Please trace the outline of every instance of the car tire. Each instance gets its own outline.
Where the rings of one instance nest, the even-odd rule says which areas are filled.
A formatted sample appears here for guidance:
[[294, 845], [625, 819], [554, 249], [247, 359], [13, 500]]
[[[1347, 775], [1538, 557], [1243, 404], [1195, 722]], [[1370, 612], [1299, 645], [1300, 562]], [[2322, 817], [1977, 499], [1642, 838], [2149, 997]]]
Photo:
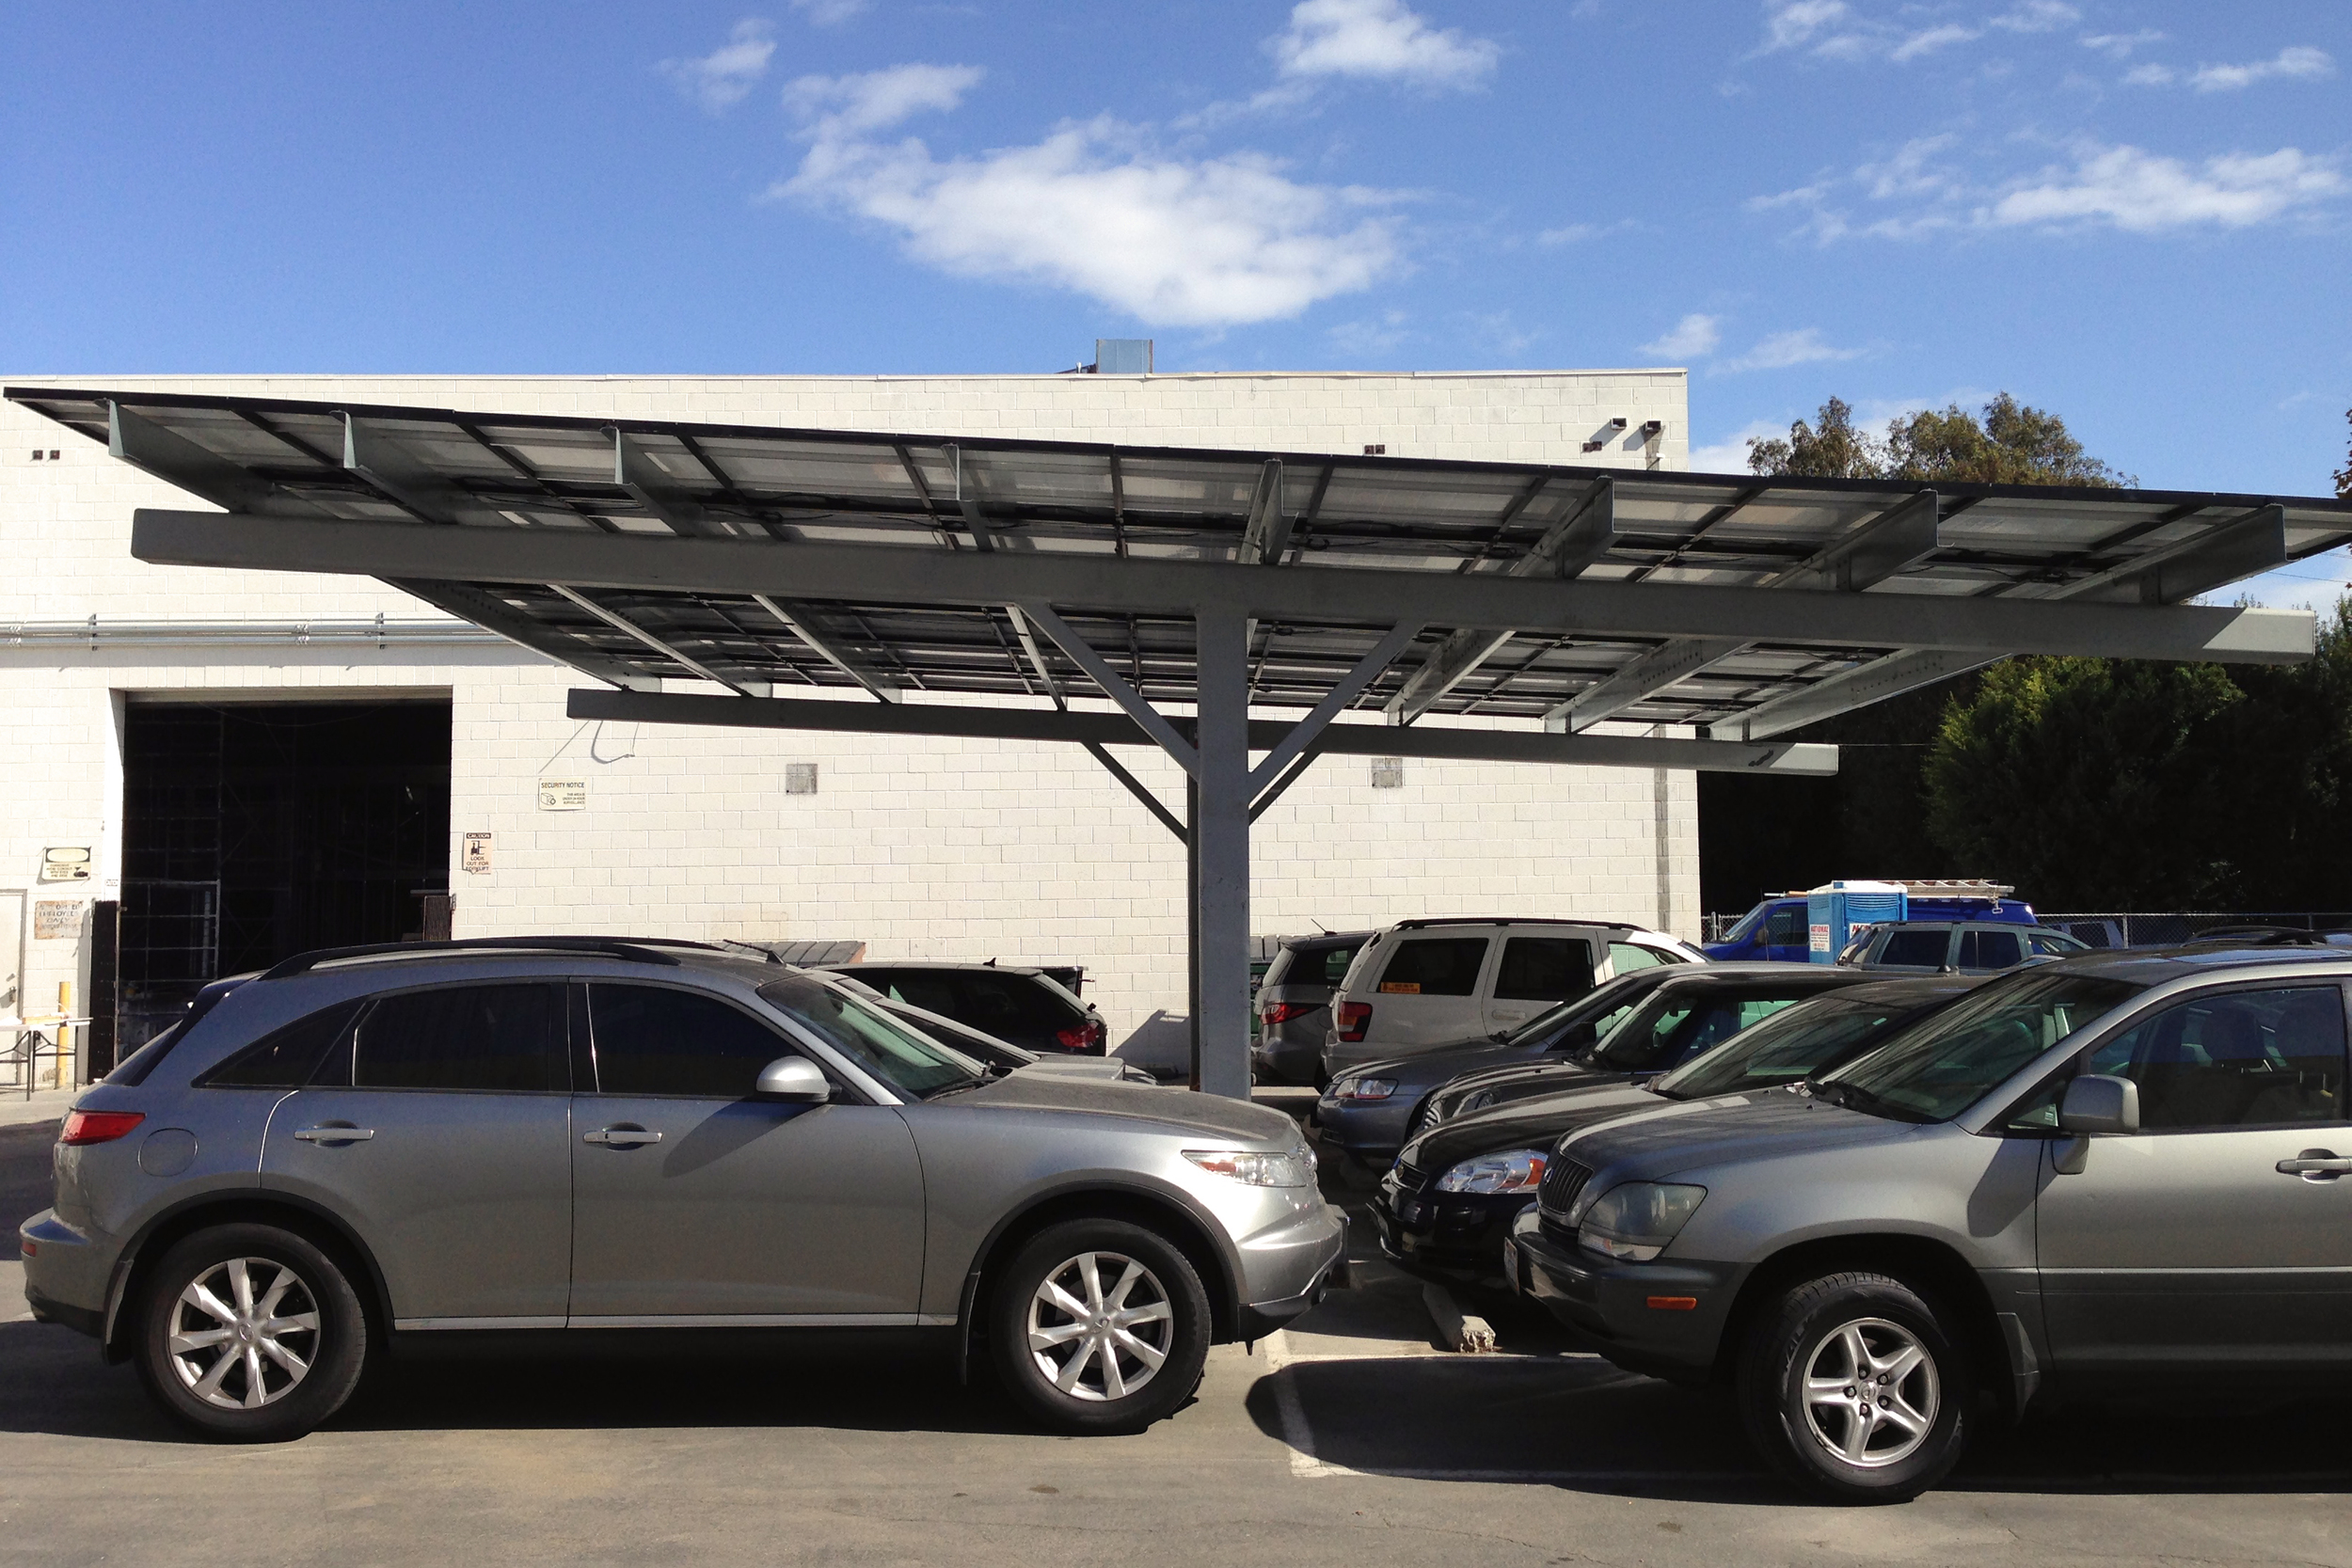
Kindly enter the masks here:
[[343, 1268], [310, 1240], [283, 1228], [261, 1224], [235, 1224], [197, 1231], [173, 1244], [147, 1275], [141, 1297], [137, 1364], [151, 1395], [176, 1418], [210, 1436], [227, 1441], [273, 1442], [300, 1437], [334, 1415], [358, 1386], [366, 1357], [368, 1325], [364, 1309]]
[[1204, 1369], [1212, 1329], [1208, 1299], [1197, 1271], [1182, 1251], [1154, 1230], [1123, 1220], [1086, 1219], [1054, 1225], [1028, 1241], [1001, 1271], [990, 1299], [989, 1336], [997, 1374], [1019, 1405], [1057, 1431], [1086, 1434], [1136, 1432], [1174, 1411], [1194, 1393]]
[[1738, 1396], [1749, 1436], [1774, 1469], [1792, 1483], [1820, 1497], [1849, 1503], [1906, 1502], [1944, 1479], [1964, 1449], [1975, 1386], [1951, 1317], [1913, 1288], [1888, 1275], [1854, 1271], [1801, 1282], [1764, 1307], [1750, 1333], [1738, 1368]]

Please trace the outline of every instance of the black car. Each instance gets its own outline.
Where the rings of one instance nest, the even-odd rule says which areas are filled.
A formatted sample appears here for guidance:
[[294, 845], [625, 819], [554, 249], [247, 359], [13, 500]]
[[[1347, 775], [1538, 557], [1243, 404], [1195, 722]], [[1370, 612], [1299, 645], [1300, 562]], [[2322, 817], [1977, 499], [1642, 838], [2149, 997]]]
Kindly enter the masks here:
[[1404, 1267], [1425, 1277], [1502, 1286], [1503, 1240], [1515, 1216], [1534, 1199], [1551, 1147], [1563, 1133], [1671, 1101], [1695, 1100], [1777, 1086], [1853, 1059], [1980, 984], [1980, 976], [1932, 976], [1817, 988], [1807, 1000], [1783, 1005], [1751, 1027], [1722, 1033], [1740, 1016], [1763, 1005], [1754, 982], [1659, 993], [1634, 1019], [1645, 1049], [1661, 1037], [1660, 1024], [1681, 1012], [1684, 1022], [1663, 1034], [1715, 1038], [1716, 1047], [1677, 1057], [1682, 1065], [1656, 1079], [1585, 1074], [1580, 1086], [1441, 1121], [1409, 1142], [1373, 1198], [1372, 1209], [1384, 1251]]
[[[1506, 1034], [1477, 1036], [1416, 1055], [1371, 1063], [1350, 1069], [1328, 1085], [1308, 1118], [1310, 1135], [1330, 1150], [1384, 1169], [1406, 1140], [1427, 1123], [1427, 1109], [1433, 1098], [1465, 1073], [1484, 1069], [1573, 1064], [1654, 989], [1674, 976], [1701, 972], [1698, 965], [1655, 965], [1621, 974], [1575, 998], [1556, 1005]], [[1708, 974], [1781, 977], [1814, 973], [1810, 968], [1782, 963], [1704, 965]]]
[[854, 977], [882, 995], [940, 1014], [992, 1036], [1042, 1054], [1105, 1054], [1108, 1029], [1097, 1011], [1040, 968], [994, 964], [916, 961], [880, 961], [820, 966], [826, 971]]

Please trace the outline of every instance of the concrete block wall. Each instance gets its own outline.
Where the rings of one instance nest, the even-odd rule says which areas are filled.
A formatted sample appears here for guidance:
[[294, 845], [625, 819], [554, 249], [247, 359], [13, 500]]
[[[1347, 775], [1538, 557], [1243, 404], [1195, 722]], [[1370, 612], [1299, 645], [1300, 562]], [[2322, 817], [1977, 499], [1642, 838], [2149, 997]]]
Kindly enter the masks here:
[[[8, 626], [24, 621], [260, 622], [431, 616], [429, 609], [378, 584], [297, 575], [148, 568], [127, 555], [131, 510], [190, 501], [16, 405], [0, 405], [0, 539], [18, 566], [0, 585], [0, 890], [29, 886], [45, 846], [91, 844], [100, 897], [119, 887], [122, 796], [117, 712], [123, 696], [447, 690], [453, 704], [452, 878], [459, 935], [513, 930], [866, 940], [874, 955], [1083, 963], [1117, 1038], [1165, 1033], [1184, 1008], [1183, 856], [1180, 845], [1080, 751], [997, 742], [580, 725], [563, 716], [563, 692], [584, 680], [519, 649], [11, 649]], [[154, 388], [504, 410], [1339, 451], [1384, 442], [1391, 454], [1631, 463], [1639, 453], [1577, 451], [1611, 414], [1666, 421], [1666, 467], [1682, 466], [1685, 410], [1679, 372], [1510, 375], [854, 378], [612, 378], [8, 377], [9, 383]], [[1402, 788], [1373, 789], [1367, 759], [1325, 758], [1256, 825], [1252, 925], [1266, 933], [1347, 927], [1431, 913], [1581, 914], [1658, 923], [1694, 936], [1697, 897], [1695, 789], [1691, 774], [1407, 761]], [[540, 812], [540, 777], [585, 778], [585, 811]], [[1173, 765], [1138, 750], [1123, 759], [1172, 802], [1183, 797]], [[491, 871], [463, 874], [457, 849], [468, 832], [493, 834]], [[787, 796], [784, 767], [817, 761], [818, 792]]]

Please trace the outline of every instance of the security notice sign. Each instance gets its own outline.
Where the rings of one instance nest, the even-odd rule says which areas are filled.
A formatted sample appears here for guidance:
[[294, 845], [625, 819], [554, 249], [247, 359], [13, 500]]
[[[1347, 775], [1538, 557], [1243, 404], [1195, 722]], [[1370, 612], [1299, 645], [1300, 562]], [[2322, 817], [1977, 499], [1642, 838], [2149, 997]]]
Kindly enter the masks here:
[[467, 832], [463, 839], [462, 867], [468, 874], [487, 874], [492, 868], [493, 834], [485, 832]]
[[583, 811], [587, 804], [587, 784], [584, 779], [567, 778], [541, 778], [538, 783], [538, 809], [542, 811]]

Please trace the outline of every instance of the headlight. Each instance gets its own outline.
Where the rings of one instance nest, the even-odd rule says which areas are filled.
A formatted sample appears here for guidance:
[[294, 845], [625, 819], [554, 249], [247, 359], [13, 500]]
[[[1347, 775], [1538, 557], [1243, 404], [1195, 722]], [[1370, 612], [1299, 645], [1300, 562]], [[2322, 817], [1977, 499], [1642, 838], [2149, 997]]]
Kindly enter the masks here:
[[1535, 1192], [1546, 1165], [1547, 1151], [1535, 1149], [1520, 1149], [1480, 1156], [1455, 1164], [1439, 1179], [1437, 1190], [1446, 1193], [1494, 1194]]
[[1315, 1184], [1316, 1160], [1311, 1148], [1302, 1147], [1288, 1152], [1277, 1153], [1239, 1150], [1186, 1149], [1184, 1156], [1205, 1170], [1259, 1187], [1304, 1187]]
[[1397, 1081], [1382, 1078], [1343, 1079], [1333, 1085], [1331, 1092], [1333, 1098], [1342, 1101], [1383, 1101], [1393, 1096], [1397, 1087]]
[[1645, 1261], [1657, 1258], [1684, 1227], [1707, 1196], [1704, 1186], [1635, 1181], [1613, 1187], [1587, 1208], [1577, 1233], [1581, 1245], [1619, 1260]]

